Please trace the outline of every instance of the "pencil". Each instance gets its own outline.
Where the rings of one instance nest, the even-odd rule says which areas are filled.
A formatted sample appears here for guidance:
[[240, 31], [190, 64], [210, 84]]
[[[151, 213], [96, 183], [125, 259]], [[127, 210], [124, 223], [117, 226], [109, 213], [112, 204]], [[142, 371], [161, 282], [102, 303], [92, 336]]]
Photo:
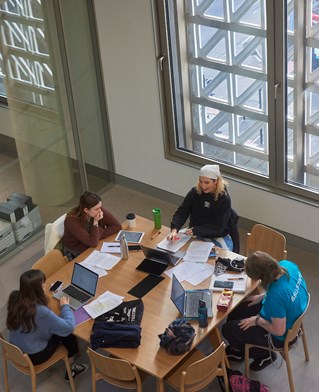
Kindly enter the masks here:
[[161, 231], [158, 232], [151, 237], [151, 239], [152, 239], [156, 238], [160, 233], [161, 235]]

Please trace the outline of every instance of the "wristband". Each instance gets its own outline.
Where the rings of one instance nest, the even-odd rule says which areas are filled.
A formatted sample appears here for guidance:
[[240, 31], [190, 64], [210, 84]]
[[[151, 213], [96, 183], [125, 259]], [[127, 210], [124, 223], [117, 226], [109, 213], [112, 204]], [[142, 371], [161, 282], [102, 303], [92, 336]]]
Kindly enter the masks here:
[[258, 326], [258, 321], [260, 318], [260, 314], [257, 314], [255, 321], [255, 325]]

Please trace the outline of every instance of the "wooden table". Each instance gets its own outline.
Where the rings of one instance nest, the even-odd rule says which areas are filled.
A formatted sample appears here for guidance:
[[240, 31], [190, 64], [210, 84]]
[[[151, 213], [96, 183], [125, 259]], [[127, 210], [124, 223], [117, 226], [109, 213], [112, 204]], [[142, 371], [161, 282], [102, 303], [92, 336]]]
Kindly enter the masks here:
[[[170, 299], [171, 279], [164, 274], [165, 279], [143, 297], [144, 313], [141, 325], [142, 329], [141, 345], [137, 348], [106, 348], [107, 352], [117, 357], [127, 360], [145, 372], [157, 377], [157, 392], [164, 392], [163, 379], [188, 353], [178, 356], [168, 354], [165, 349], [160, 348], [158, 335], [164, 332], [165, 328], [175, 319], [179, 317], [179, 313]], [[125, 296], [125, 301], [137, 298], [126, 293], [147, 275], [135, 269], [143, 258], [143, 252], [130, 252], [129, 260], [122, 260], [103, 277], [99, 278], [96, 297], [103, 293], [107, 290], [119, 295]], [[209, 336], [215, 348], [220, 343], [221, 339], [218, 326], [225, 318], [231, 309], [235, 307], [256, 287], [256, 283], [248, 280], [246, 294], [235, 294], [232, 303], [231, 308], [228, 313], [218, 312], [216, 308], [216, 303], [220, 293], [213, 293], [213, 310], [214, 316], [208, 320], [208, 327], [204, 329], [198, 327], [198, 320], [191, 321], [196, 333], [192, 348], [196, 347], [203, 339]], [[150, 238], [159, 231], [154, 228], [153, 222], [147, 219], [138, 216], [136, 220], [136, 227], [131, 230], [145, 232], [142, 243], [147, 246], [155, 248], [157, 243], [167, 236], [169, 229], [162, 226], [160, 235], [153, 239]], [[55, 280], [62, 280], [65, 284], [70, 282], [74, 260], [48, 279], [46, 285], [47, 289]], [[94, 320], [89, 320], [75, 328], [74, 335], [88, 342]], [[77, 257], [76, 262], [82, 262], [94, 249], [92, 247]], [[219, 249], [219, 256], [233, 258], [238, 255], [228, 251]], [[49, 305], [54, 311], [59, 312], [59, 302], [52, 298]], [[208, 288], [210, 283], [209, 278], [195, 288]], [[188, 282], [183, 282], [184, 288], [193, 288]], [[115, 234], [105, 240], [109, 241], [114, 240]], [[103, 241], [102, 240], [96, 249], [100, 249]], [[214, 259], [208, 261], [214, 264]], [[124, 224], [123, 229], [127, 229]]]

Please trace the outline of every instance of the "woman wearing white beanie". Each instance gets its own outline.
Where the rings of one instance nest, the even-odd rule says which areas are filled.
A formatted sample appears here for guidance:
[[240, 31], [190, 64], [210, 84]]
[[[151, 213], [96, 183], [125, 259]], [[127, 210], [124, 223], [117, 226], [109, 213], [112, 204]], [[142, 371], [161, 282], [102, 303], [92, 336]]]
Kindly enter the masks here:
[[231, 200], [226, 187], [226, 183], [223, 179], [220, 173], [219, 165], [205, 165], [200, 170], [197, 185], [190, 190], [177, 210], [172, 218], [170, 235], [168, 237], [169, 240], [174, 240], [178, 232], [189, 218], [189, 226], [186, 231], [186, 234], [207, 240], [211, 240], [218, 246], [233, 250], [233, 243], [229, 234], [231, 225], [236, 223], [238, 219], [237, 215], [231, 207]]

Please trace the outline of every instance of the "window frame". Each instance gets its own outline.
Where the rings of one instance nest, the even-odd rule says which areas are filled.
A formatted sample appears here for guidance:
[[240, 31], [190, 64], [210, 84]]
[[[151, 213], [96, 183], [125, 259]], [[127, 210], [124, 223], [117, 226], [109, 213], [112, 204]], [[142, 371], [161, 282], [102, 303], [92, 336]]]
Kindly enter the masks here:
[[[269, 178], [257, 175], [202, 156], [197, 155], [191, 151], [187, 151], [177, 147], [177, 131], [174, 119], [175, 115], [172, 88], [172, 72], [169, 62], [169, 42], [166, 33], [168, 20], [165, 0], [154, 1], [153, 10], [155, 14], [156, 30], [158, 37], [156, 41], [156, 49], [158, 57], [158, 72], [160, 84], [160, 91], [165, 138], [165, 157], [176, 162], [197, 168], [202, 165], [209, 163], [215, 163], [219, 164], [224, 175], [232, 180], [243, 182], [261, 189], [295, 199], [302, 200], [310, 204], [318, 205], [319, 199], [319, 189], [317, 190], [286, 182], [286, 122], [286, 89], [287, 85], [286, 76], [286, 10], [284, 1], [278, 2], [274, 0], [267, 2], [267, 28], [268, 76], [268, 104], [269, 148]], [[276, 41], [276, 51], [274, 45]]]

